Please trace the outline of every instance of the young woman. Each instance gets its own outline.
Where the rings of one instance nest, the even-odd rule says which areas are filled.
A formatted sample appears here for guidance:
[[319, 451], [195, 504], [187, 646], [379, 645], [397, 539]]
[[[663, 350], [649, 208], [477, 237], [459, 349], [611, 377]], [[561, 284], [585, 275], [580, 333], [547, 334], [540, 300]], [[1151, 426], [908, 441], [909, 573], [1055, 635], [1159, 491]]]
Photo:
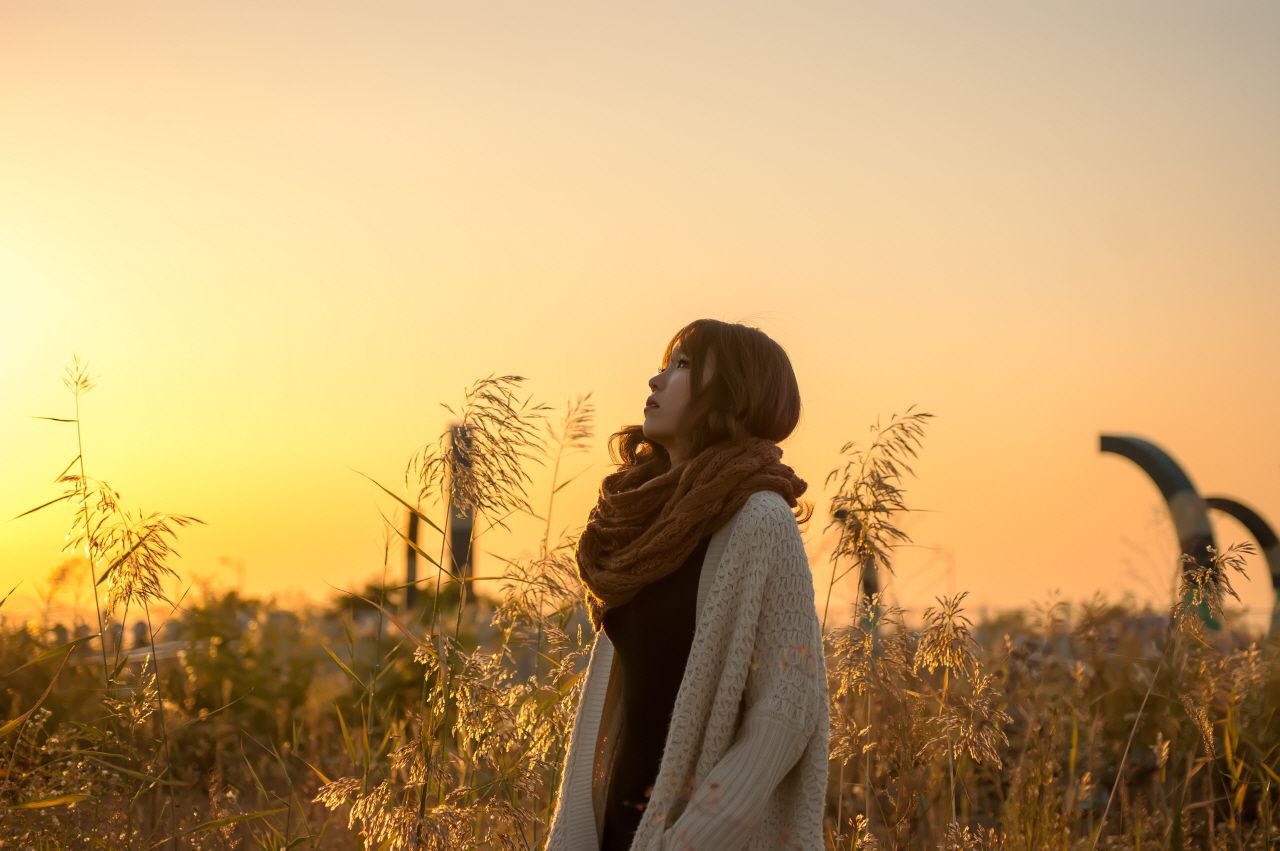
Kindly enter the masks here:
[[577, 707], [546, 851], [821, 849], [828, 760], [828, 690], [812, 578], [798, 527], [812, 511], [797, 502], [808, 486], [782, 459], [778, 443], [791, 434], [801, 413], [797, 382], [785, 351], [761, 331], [748, 326], [701, 318], [680, 330], [666, 347], [644, 411], [644, 423], [614, 433], [609, 447], [620, 468], [606, 477], [577, 549], [578, 567], [595, 636]]

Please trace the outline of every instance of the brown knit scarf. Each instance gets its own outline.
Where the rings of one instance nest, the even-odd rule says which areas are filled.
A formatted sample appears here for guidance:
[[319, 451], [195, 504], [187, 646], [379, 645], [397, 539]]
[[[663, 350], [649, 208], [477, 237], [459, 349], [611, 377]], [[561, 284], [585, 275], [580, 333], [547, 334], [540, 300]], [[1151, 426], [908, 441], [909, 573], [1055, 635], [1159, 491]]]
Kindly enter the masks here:
[[781, 460], [782, 449], [770, 440], [750, 436], [711, 445], [678, 467], [639, 483], [636, 469], [619, 470], [603, 478], [597, 505], [592, 509], [577, 548], [578, 573], [586, 591], [585, 597], [592, 626], [599, 633], [605, 612], [628, 602], [645, 586], [677, 570], [704, 537], [716, 531], [735, 514], [753, 492], [770, 489], [782, 495], [793, 508], [809, 485]]

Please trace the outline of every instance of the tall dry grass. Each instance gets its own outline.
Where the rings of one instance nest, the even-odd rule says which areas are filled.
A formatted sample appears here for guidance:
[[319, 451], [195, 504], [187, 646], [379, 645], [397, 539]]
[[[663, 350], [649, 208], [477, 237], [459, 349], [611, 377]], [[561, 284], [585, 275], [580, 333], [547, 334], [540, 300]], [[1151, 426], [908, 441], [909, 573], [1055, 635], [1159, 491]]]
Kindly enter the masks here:
[[[590, 641], [573, 557], [577, 530], [554, 522], [555, 497], [575, 477], [560, 472], [592, 445], [594, 412], [588, 395], [569, 401], [560, 416], [519, 396], [520, 376], [482, 379], [453, 413], [475, 439], [461, 456], [442, 436], [416, 453], [406, 468], [404, 493], [369, 480], [396, 501], [397, 513], [387, 518], [380, 579], [309, 608], [290, 610], [212, 584], [183, 586], [173, 561], [178, 530], [199, 520], [176, 514], [130, 515], [117, 492], [86, 472], [80, 400], [93, 384], [78, 360], [67, 374], [76, 416], [50, 419], [76, 432], [73, 459], [55, 479], [63, 494], [30, 511], [72, 508], [64, 562], [42, 590], [49, 613], [58, 595], [88, 585], [95, 604], [92, 622], [65, 626], [8, 619], [0, 600], [0, 665], [5, 703], [0, 720], [0, 843], [9, 848], [539, 848], [543, 844]], [[1138, 611], [1100, 598], [1084, 605], [1050, 603], [975, 625], [966, 614], [964, 594], [944, 598], [914, 618], [881, 595], [860, 600], [849, 622], [830, 621], [833, 587], [867, 569], [892, 573], [909, 473], [929, 414], [909, 412], [840, 451], [832, 510], [843, 509], [832, 574], [821, 608], [831, 699], [831, 768], [825, 818], [826, 848], [1267, 848], [1275, 846], [1280, 737], [1277, 647], [1236, 629], [1206, 633], [1191, 608], [1203, 602], [1230, 625], [1231, 580], [1251, 546], [1230, 546], [1185, 574], [1168, 611]], [[448, 505], [474, 510], [479, 538], [521, 512], [542, 521], [544, 534], [533, 557], [504, 559], [501, 577], [460, 581], [442, 569]], [[408, 545], [430, 566], [414, 608], [406, 609], [404, 584], [387, 582]], [[550, 491], [536, 499], [528, 491], [530, 464], [551, 464]], [[412, 511], [430, 542], [407, 541], [402, 518]], [[141, 625], [141, 642], [127, 640], [129, 615]]]

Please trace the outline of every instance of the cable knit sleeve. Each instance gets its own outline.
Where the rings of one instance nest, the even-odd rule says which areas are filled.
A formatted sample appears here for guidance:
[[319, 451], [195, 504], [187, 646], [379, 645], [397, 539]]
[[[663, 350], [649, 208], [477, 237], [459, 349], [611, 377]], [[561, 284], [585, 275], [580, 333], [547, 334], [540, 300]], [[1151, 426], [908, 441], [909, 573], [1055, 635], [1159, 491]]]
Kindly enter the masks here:
[[752, 567], [766, 571], [750, 672], [746, 683], [742, 723], [731, 746], [694, 791], [687, 807], [663, 835], [663, 851], [739, 851], [747, 840], [772, 793], [801, 756], [817, 721], [815, 703], [825, 682], [820, 624], [816, 612], [813, 580], [797, 524], [784, 501], [771, 502], [755, 517], [744, 552], [746, 559], [765, 561]]
[[596, 635], [583, 677], [578, 704], [565, 755], [561, 780], [556, 797], [550, 830], [543, 851], [573, 851], [598, 840], [592, 801], [593, 781], [594, 738], [598, 733], [604, 704], [613, 647], [602, 631]]

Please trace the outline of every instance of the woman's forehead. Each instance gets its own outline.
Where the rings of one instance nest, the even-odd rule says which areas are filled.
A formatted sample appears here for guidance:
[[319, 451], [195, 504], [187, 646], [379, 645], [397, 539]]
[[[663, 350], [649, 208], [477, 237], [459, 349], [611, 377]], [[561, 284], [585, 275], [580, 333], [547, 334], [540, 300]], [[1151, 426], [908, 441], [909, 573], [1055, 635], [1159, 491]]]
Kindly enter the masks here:
[[670, 349], [669, 354], [671, 357], [680, 356], [690, 357], [690, 353], [691, 349], [696, 348], [693, 331], [686, 331], [681, 335], [677, 336], [670, 344]]

